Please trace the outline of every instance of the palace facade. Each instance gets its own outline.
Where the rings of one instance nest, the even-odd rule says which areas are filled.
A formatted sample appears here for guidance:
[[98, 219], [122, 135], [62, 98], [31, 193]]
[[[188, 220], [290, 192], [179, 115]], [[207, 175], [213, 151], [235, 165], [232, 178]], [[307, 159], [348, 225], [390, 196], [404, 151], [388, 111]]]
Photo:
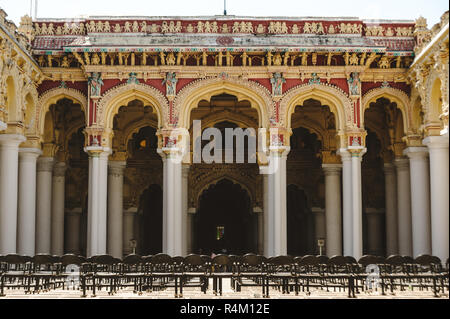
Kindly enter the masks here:
[[[318, 18], [214, 16], [210, 17], [97, 17], [69, 19], [37, 19], [24, 16], [18, 28], [6, 18], [6, 12], [0, 11], [0, 254], [109, 254], [118, 257], [134, 252], [145, 255], [163, 252], [174, 256], [192, 253], [259, 253], [267, 256], [319, 254], [336, 255], [408, 255], [433, 254], [445, 261], [449, 255], [449, 200], [448, 69], [449, 63], [448, 12], [430, 30], [424, 17], [415, 21], [363, 20], [356, 18]], [[194, 161], [193, 154], [195, 140], [193, 122], [200, 119], [202, 129], [254, 128], [261, 148], [255, 161], [236, 163]]]

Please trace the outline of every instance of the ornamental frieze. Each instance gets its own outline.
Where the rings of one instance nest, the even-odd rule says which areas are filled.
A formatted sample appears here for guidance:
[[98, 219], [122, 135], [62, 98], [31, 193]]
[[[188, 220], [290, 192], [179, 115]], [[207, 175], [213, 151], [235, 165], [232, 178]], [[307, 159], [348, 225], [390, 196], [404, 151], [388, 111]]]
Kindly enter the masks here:
[[113, 19], [107, 20], [82, 20], [71, 22], [34, 22], [34, 32], [36, 36], [53, 36], [82, 35], [100, 33], [137, 33], [151, 34], [160, 33], [164, 34], [179, 33], [248, 34], [351, 34], [384, 37], [413, 37], [413, 23], [375, 25], [361, 21], [333, 21], [329, 19], [325, 20], [307, 21], [303, 19], [298, 21], [252, 21], [238, 20], [234, 21], [226, 20], [221, 21], [216, 19], [212, 20], [185, 21], [181, 20], [147, 20], [143, 19], [135, 20]]

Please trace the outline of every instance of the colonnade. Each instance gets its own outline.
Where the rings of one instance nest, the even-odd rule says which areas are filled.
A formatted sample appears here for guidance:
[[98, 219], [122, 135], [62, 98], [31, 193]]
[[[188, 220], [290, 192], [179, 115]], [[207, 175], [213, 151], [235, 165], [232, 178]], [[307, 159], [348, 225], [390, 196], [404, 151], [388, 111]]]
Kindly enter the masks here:
[[[49, 157], [42, 157], [39, 149], [18, 148], [25, 138], [19, 135], [2, 134], [0, 138], [0, 254], [16, 253], [26, 255], [33, 255], [38, 253], [63, 254], [65, 237], [67, 247], [76, 247], [80, 240], [77, 236], [80, 223], [79, 213], [67, 214], [64, 209], [64, 192], [66, 164]], [[423, 141], [424, 147], [410, 147], [405, 150], [404, 156], [384, 165], [386, 201], [385, 209], [387, 254], [397, 254], [406, 255], [433, 254], [444, 260], [448, 258], [449, 206], [448, 137], [432, 136]], [[133, 226], [123, 209], [123, 178], [126, 162], [109, 161], [110, 149], [97, 147], [85, 148], [89, 156], [89, 180], [87, 242], [87, 256], [109, 253], [121, 258], [125, 250], [124, 244]], [[359, 258], [363, 255], [361, 165], [364, 149], [351, 147], [338, 151], [343, 164], [322, 164], [325, 178], [325, 231], [327, 255], [349, 255]], [[183, 255], [189, 253], [192, 247], [192, 219], [187, 202], [187, 179], [189, 167], [182, 164], [181, 155], [170, 149], [162, 151], [164, 176], [163, 186], [163, 252], [173, 255]], [[269, 167], [261, 170], [263, 177], [264, 200], [263, 211], [258, 221], [260, 235], [258, 239], [266, 256], [287, 254], [286, 163], [288, 151], [270, 150]], [[380, 216], [377, 212], [367, 212], [368, 227], [372, 230], [368, 247], [379, 247], [381, 229]], [[68, 218], [67, 223], [68, 234], [64, 234], [64, 218]]]

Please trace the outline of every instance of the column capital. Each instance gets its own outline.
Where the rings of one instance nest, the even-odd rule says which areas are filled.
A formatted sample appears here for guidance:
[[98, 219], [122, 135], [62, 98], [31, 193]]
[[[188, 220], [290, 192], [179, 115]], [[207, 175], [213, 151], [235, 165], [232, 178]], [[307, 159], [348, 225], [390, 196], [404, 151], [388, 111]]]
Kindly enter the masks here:
[[429, 136], [423, 140], [423, 144], [427, 146], [430, 149], [448, 149], [449, 147], [449, 137], [445, 136]]
[[17, 134], [0, 134], [0, 147], [17, 147], [26, 140], [25, 136]]
[[395, 166], [397, 169], [398, 170], [409, 170], [409, 159], [407, 157], [403, 157], [401, 158], [396, 158], [394, 161]]
[[341, 158], [342, 163], [343, 162], [347, 161], [351, 161], [351, 154], [346, 148], [342, 148], [337, 151], [337, 156], [338, 154]]
[[407, 156], [411, 159], [418, 159], [422, 158], [424, 159], [428, 156], [429, 152], [427, 147], [408, 147], [403, 151], [403, 155]]
[[35, 148], [19, 148], [19, 158], [23, 159], [27, 158], [31, 158], [36, 159], [40, 156], [42, 155], [42, 150]]
[[111, 154], [111, 149], [107, 147], [95, 146], [88, 146], [84, 148], [84, 150], [87, 154], [88, 152], [89, 157], [93, 157], [108, 156]]
[[124, 171], [126, 167], [126, 162], [122, 161], [109, 161], [108, 164], [108, 174], [117, 177], [122, 177], [124, 173]]
[[65, 162], [58, 162], [54, 164], [53, 171], [53, 176], [58, 177], [65, 177], [66, 169], [67, 171], [67, 166]]
[[342, 165], [340, 164], [324, 164], [323, 163], [322, 168], [326, 176], [336, 175], [340, 175], [342, 169]]
[[385, 175], [391, 175], [395, 174], [395, 164], [391, 163], [384, 163], [384, 167], [383, 168]]
[[54, 160], [54, 158], [52, 157], [39, 157], [37, 161], [37, 171], [40, 172], [53, 172]]

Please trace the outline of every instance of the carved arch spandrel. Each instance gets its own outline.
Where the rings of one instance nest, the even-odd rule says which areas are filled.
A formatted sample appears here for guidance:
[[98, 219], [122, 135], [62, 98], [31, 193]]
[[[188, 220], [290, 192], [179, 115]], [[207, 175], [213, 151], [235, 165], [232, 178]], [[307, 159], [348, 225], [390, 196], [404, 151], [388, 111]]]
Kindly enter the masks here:
[[[375, 88], [366, 93], [362, 98], [363, 114], [362, 118], [364, 122], [364, 114], [366, 110], [370, 107], [370, 104], [375, 102], [381, 98], [385, 98], [391, 101], [391, 102], [395, 102], [402, 113], [403, 121], [404, 133], [407, 134], [412, 131], [411, 122], [412, 124], [412, 111], [410, 105], [410, 98], [404, 91], [394, 88]], [[417, 130], [417, 128], [414, 129]]]
[[60, 99], [66, 98], [72, 100], [74, 104], [79, 104], [86, 118], [88, 105], [86, 96], [82, 92], [75, 89], [69, 88], [54, 88], [43, 93], [39, 98], [36, 111], [37, 132], [42, 136], [44, 133], [44, 128], [45, 116], [51, 105], [57, 103]]
[[232, 77], [224, 78], [215, 77], [197, 80], [184, 87], [177, 95], [174, 101], [174, 114], [179, 119], [178, 124], [180, 127], [187, 128], [190, 126], [190, 114], [192, 109], [196, 108], [201, 100], [209, 100], [212, 96], [224, 93], [232, 94], [240, 101], [245, 100], [249, 100], [252, 107], [257, 110], [259, 119], [259, 127], [268, 127], [269, 118], [273, 111], [275, 104], [270, 93], [265, 87], [254, 81], [246, 80]]
[[302, 84], [291, 89], [283, 95], [280, 105], [279, 116], [281, 124], [289, 128], [291, 127], [291, 118], [297, 105], [302, 105], [307, 99], [315, 99], [319, 101], [324, 105], [328, 105], [332, 113], [335, 115], [337, 131], [343, 131], [347, 128], [353, 126], [353, 107], [352, 102], [346, 93], [335, 86], [322, 84]]
[[157, 89], [151, 86], [141, 83], [125, 83], [112, 88], [105, 93], [99, 102], [97, 118], [99, 119], [99, 126], [112, 129], [114, 116], [117, 114], [120, 107], [126, 105], [130, 102], [137, 99], [142, 101], [151, 106], [158, 116], [158, 127], [166, 127], [169, 116], [169, 103], [165, 96]]

